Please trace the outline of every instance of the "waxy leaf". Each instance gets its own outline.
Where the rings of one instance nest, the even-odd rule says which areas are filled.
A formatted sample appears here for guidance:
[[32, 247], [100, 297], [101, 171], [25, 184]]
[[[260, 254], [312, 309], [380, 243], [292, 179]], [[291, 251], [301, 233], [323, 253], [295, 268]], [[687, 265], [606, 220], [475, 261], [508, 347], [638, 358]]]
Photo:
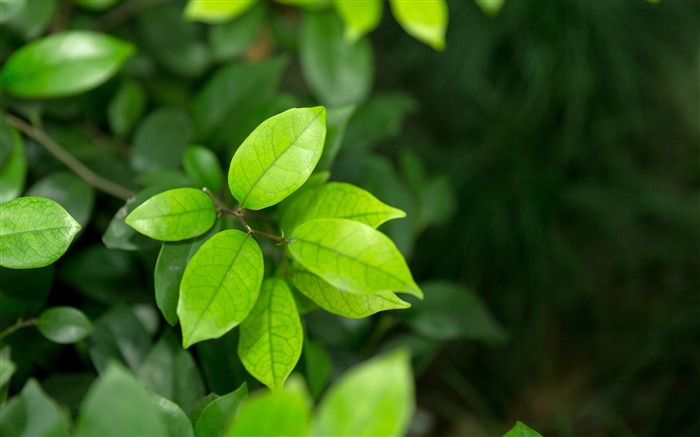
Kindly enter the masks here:
[[356, 0], [352, 1], [342, 0], [335, 0], [334, 3], [337, 11], [346, 26], [345, 37], [352, 42], [356, 41], [366, 34], [375, 29], [379, 24], [381, 20], [383, 5], [383, 0]]
[[517, 421], [515, 426], [502, 437], [542, 437], [542, 435], [536, 431], [532, 429], [523, 423], [519, 421]]
[[243, 364], [251, 375], [273, 390], [280, 390], [299, 359], [303, 344], [303, 332], [301, 323], [291, 291], [283, 279], [268, 279], [263, 283], [257, 302], [249, 315], [242, 323], [240, 327], [240, 340], [238, 350], [238, 354]]
[[0, 408], [0, 435], [5, 436], [59, 437], [69, 435], [69, 422], [66, 414], [58, 403], [47, 395], [42, 389], [38, 382], [32, 378], [26, 384], [20, 393]]
[[271, 206], [278, 203], [298, 189], [309, 177], [321, 156], [326, 134], [326, 110], [322, 107], [291, 109], [268, 119], [259, 125], [244, 141], [236, 152], [231, 162], [228, 179], [231, 192], [241, 207], [257, 210]]
[[409, 354], [403, 349], [372, 359], [352, 368], [332, 386], [321, 401], [311, 429], [311, 436], [402, 436], [406, 433], [414, 408], [413, 380]]
[[81, 227], [60, 205], [49, 199], [37, 197], [21, 197], [0, 205], [0, 266], [18, 269], [42, 267], [51, 264], [63, 255], [68, 248], [74, 236], [80, 231]]
[[185, 150], [183, 158], [183, 166], [186, 174], [195, 185], [199, 188], [206, 187], [215, 193], [219, 192], [223, 179], [223, 174], [216, 154], [209, 149], [203, 146], [190, 146]]
[[107, 35], [88, 31], [71, 30], [62, 32], [31, 42], [12, 54], [5, 64], [1, 74], [2, 87], [15, 96], [26, 98], [45, 98], [60, 97], [78, 94], [96, 87], [108, 80], [134, 52], [134, 47], [128, 43]]
[[54, 342], [64, 344], [74, 343], [81, 340], [91, 334], [93, 328], [92, 324], [85, 314], [76, 308], [68, 307], [54, 307], [42, 312], [37, 321], [37, 328], [43, 336]]
[[396, 309], [410, 308], [410, 304], [401, 300], [393, 292], [383, 292], [375, 294], [356, 294], [344, 292], [336, 288], [317, 276], [307, 271], [295, 270], [293, 278], [293, 282], [298, 290], [325, 310], [345, 317], [357, 319], [367, 317], [380, 311]]
[[136, 208], [126, 217], [125, 222], [141, 233], [153, 239], [165, 241], [177, 241], [196, 237], [203, 234], [211, 228], [215, 222], [217, 213], [216, 206], [210, 196], [200, 190], [192, 188], [178, 188], [161, 193], [154, 196]]
[[[232, 392], [217, 398], [204, 407], [196, 421], [195, 430], [196, 437], [223, 437], [235, 416], [236, 416], [248, 394], [247, 386], [244, 382], [239, 388]], [[193, 421], [195, 419], [193, 413]]]
[[391, 219], [405, 217], [405, 212], [384, 204], [370, 193], [358, 187], [347, 183], [332, 182], [316, 188], [308, 190], [298, 196], [285, 211], [281, 223], [281, 227], [286, 233], [290, 233], [300, 224], [313, 219], [322, 218], [343, 218], [357, 221], [376, 228], [383, 223]]
[[183, 345], [186, 348], [199, 341], [221, 337], [248, 316], [258, 296], [264, 272], [264, 266], [261, 248], [250, 235], [237, 230], [225, 230], [211, 237], [197, 252], [192, 258], [183, 275], [177, 312], [182, 327]]
[[390, 239], [380, 232], [365, 224], [345, 219], [316, 219], [299, 225], [290, 236], [294, 239], [288, 246], [293, 257], [306, 268], [342, 291], [360, 294], [371, 294], [390, 291], [410, 293], [422, 299], [422, 292], [414, 281], [403, 257]]
[[211, 0], [189, 0], [184, 12], [185, 18], [192, 21], [197, 21], [212, 24], [220, 23], [231, 20], [243, 14], [255, 4], [258, 0], [239, 0], [233, 1]]
[[406, 0], [390, 0], [393, 15], [401, 26], [407, 33], [420, 41], [429, 45], [439, 51], [445, 49], [445, 35], [447, 27], [448, 17], [448, 10], [446, 0], [424, 0], [420, 1]]
[[303, 395], [297, 392], [285, 391], [261, 392], [244, 403], [243, 407], [226, 434], [227, 437], [282, 436], [288, 437], [295, 436], [308, 436], [308, 425], [310, 410]]

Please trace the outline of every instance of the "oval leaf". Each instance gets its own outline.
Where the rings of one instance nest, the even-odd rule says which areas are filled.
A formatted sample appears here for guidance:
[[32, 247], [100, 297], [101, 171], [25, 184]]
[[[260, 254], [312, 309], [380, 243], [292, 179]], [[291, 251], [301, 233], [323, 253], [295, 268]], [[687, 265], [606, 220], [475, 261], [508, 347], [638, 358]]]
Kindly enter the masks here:
[[110, 36], [94, 32], [73, 30], [66, 31], [37, 40], [22, 47], [8, 59], [2, 71], [1, 78], [2, 87], [7, 89], [13, 95], [26, 98], [45, 98], [60, 97], [78, 94], [96, 87], [108, 80], [134, 52], [134, 47], [130, 44]]
[[336, 288], [317, 276], [307, 271], [295, 270], [293, 278], [293, 282], [299, 291], [312, 300], [322, 308], [332, 313], [345, 317], [357, 319], [367, 317], [380, 311], [396, 309], [410, 308], [410, 304], [400, 299], [392, 292], [385, 292], [374, 294], [356, 294], [344, 292]]
[[236, 152], [231, 162], [228, 178], [229, 186], [232, 194], [242, 207], [254, 210], [258, 210], [278, 203], [298, 189], [309, 177], [321, 156], [326, 134], [326, 110], [322, 107], [291, 109], [268, 119], [259, 125], [244, 141]]
[[126, 218], [125, 222], [139, 232], [153, 239], [164, 241], [177, 241], [196, 237], [203, 234], [213, 226], [217, 213], [216, 206], [210, 196], [200, 190], [192, 188], [178, 188], [155, 195], [132, 211]]
[[232, 1], [210, 0], [189, 0], [184, 12], [185, 18], [191, 21], [197, 21], [212, 24], [225, 22], [233, 19], [243, 14], [255, 4], [258, 0], [240, 0]]
[[283, 279], [268, 279], [262, 285], [259, 298], [250, 314], [242, 323], [240, 327], [240, 338], [238, 352], [241, 361], [251, 375], [273, 390], [280, 390], [299, 359], [302, 350], [303, 340], [303, 332], [301, 323], [291, 291]]
[[237, 230], [225, 230], [215, 235], [206, 242], [192, 258], [183, 275], [177, 311], [182, 328], [183, 344], [186, 348], [199, 341], [221, 337], [248, 316], [258, 296], [264, 272], [263, 256], [259, 246], [250, 235]]
[[112, 132], [118, 135], [124, 135], [130, 132], [136, 123], [141, 117], [145, 108], [146, 102], [146, 96], [142, 87], [136, 81], [126, 81], [119, 89], [108, 105], [107, 110], [108, 119]]
[[64, 344], [74, 343], [79, 341], [91, 334], [93, 327], [90, 321], [80, 310], [70, 307], [55, 307], [42, 312], [37, 321], [37, 328], [43, 336], [54, 342]]
[[285, 211], [281, 223], [281, 227], [286, 233], [291, 233], [297, 225], [310, 220], [321, 218], [343, 218], [357, 221], [375, 228], [388, 220], [405, 217], [405, 212], [389, 206], [380, 201], [369, 192], [348, 183], [332, 182], [304, 192], [297, 197]]
[[[297, 392], [283, 391], [277, 392], [262, 392], [245, 402], [241, 411], [225, 435], [229, 437], [279, 436], [307, 436], [310, 409], [303, 396]], [[334, 435], [333, 432], [327, 435]]]
[[403, 0], [390, 0], [393, 15], [404, 30], [410, 35], [418, 40], [431, 46], [436, 50], [440, 51], [445, 48], [445, 36], [448, 20], [448, 10], [446, 0], [425, 0], [421, 1]]
[[223, 178], [223, 173], [216, 154], [209, 149], [203, 146], [190, 146], [184, 151], [183, 162], [183, 166], [186, 174], [197, 187], [206, 187], [215, 193], [219, 192]]
[[0, 266], [18, 269], [42, 267], [51, 264], [63, 255], [68, 248], [74, 236], [80, 231], [81, 227], [60, 205], [49, 199], [37, 197], [21, 197], [0, 205]]
[[335, 0], [335, 6], [338, 13], [345, 25], [345, 37], [352, 42], [358, 41], [361, 37], [375, 29], [379, 24], [381, 20], [383, 5], [383, 0], [361, 0], [357, 1]]
[[380, 232], [365, 224], [345, 219], [316, 219], [302, 224], [295, 229], [291, 236], [293, 240], [289, 245], [289, 249], [294, 258], [306, 268], [342, 291], [360, 294], [371, 294], [390, 291], [405, 292], [422, 298], [422, 292], [413, 279], [404, 258], [389, 238]]

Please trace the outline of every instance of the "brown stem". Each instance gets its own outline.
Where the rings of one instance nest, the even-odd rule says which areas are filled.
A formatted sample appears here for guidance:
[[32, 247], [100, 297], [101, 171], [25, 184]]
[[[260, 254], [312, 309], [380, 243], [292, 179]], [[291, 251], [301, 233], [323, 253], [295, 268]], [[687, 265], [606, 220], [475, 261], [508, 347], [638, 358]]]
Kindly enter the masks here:
[[20, 318], [15, 324], [7, 328], [0, 333], [0, 342], [7, 336], [22, 328], [36, 325], [37, 319], [33, 318], [33, 319], [24, 320], [24, 321]]

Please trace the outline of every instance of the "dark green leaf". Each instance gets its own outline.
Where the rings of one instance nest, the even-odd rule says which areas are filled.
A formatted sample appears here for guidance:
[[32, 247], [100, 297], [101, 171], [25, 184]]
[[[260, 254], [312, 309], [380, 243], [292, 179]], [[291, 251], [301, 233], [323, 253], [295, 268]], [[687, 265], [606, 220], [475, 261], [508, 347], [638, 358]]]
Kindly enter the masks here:
[[108, 105], [107, 110], [108, 118], [111, 129], [116, 135], [125, 135], [130, 132], [136, 123], [141, 117], [145, 108], [146, 102], [146, 97], [143, 89], [136, 81], [126, 81], [121, 86]]
[[498, 14], [502, 8], [505, 3], [505, 0], [474, 0], [475, 2], [481, 9], [486, 15], [494, 16]]
[[424, 0], [419, 2], [402, 0], [390, 0], [392, 12], [395, 18], [405, 31], [416, 39], [429, 45], [434, 49], [439, 51], [445, 49], [445, 35], [447, 27], [448, 17], [447, 1], [443, 0]]
[[204, 409], [196, 422], [195, 429], [195, 435], [198, 437], [223, 437], [230, 426], [231, 422], [235, 418], [248, 394], [247, 386], [244, 382], [239, 388], [232, 392], [218, 398], [209, 403]]
[[0, 0], [0, 24], [3, 24], [8, 21], [11, 20], [20, 13], [21, 13], [25, 6], [26, 2], [25, 0]]
[[227, 393], [233, 391], [239, 386], [241, 382], [249, 379], [249, 375], [241, 363], [237, 355], [237, 348], [239, 341], [239, 330], [234, 329], [218, 339], [214, 339], [202, 342], [196, 344], [196, 352], [205, 381], [210, 390], [219, 393]]
[[59, 97], [78, 94], [99, 86], [116, 73], [126, 59], [134, 53], [134, 47], [130, 44], [107, 35], [93, 32], [72, 30], [59, 33], [31, 42], [12, 54], [5, 64], [1, 76], [2, 86], [16, 96], [26, 98], [44, 98]]
[[266, 436], [272, 437], [283, 436], [289, 437], [294, 436], [307, 436], [310, 410], [303, 396], [295, 392], [283, 391], [275, 392], [258, 392], [244, 403], [243, 407], [226, 434], [227, 437], [243, 437]]
[[253, 44], [258, 36], [267, 15], [267, 2], [260, 2], [249, 11], [235, 20], [230, 22], [211, 26], [209, 33], [209, 42], [214, 60], [218, 62], [227, 62], [238, 58], [243, 55]]
[[132, 371], [137, 371], [151, 349], [151, 342], [148, 334], [140, 321], [129, 308], [123, 305], [117, 305], [95, 322], [93, 333], [90, 339], [90, 346], [89, 353], [93, 363], [98, 372], [102, 373], [110, 361], [116, 360], [129, 366]]
[[0, 168], [0, 204], [4, 203], [16, 198], [21, 195], [24, 188], [27, 169], [27, 165], [24, 144], [21, 135], [3, 119], [0, 123], [0, 136], [3, 162]]
[[26, 316], [39, 310], [43, 305], [48, 296], [53, 283], [54, 273], [54, 266], [50, 265], [45, 267], [36, 269], [25, 269], [19, 270], [0, 267], [0, 316], [10, 319], [16, 319], [22, 316]]
[[401, 131], [404, 121], [408, 114], [415, 111], [418, 103], [412, 98], [404, 94], [394, 93], [372, 95], [364, 105], [358, 107], [352, 116], [348, 124], [343, 141], [343, 149], [366, 149], [374, 145], [379, 141], [396, 135]]
[[45, 393], [34, 379], [30, 379], [26, 384], [20, 394], [12, 399], [0, 409], [0, 435], [7, 436], [29, 436], [36, 437], [47, 436], [56, 437], [69, 435], [69, 421], [65, 413], [58, 404]]
[[73, 373], [54, 373], [47, 378], [41, 381], [46, 392], [60, 404], [70, 410], [71, 416], [74, 418], [79, 410], [79, 405], [90, 387], [96, 378], [93, 370]]
[[258, 0], [243, 0], [231, 1], [209, 0], [189, 0], [186, 8], [184, 12], [184, 16], [187, 20], [196, 21], [212, 24], [220, 23], [235, 19], [249, 10]]
[[342, 144], [346, 127], [355, 110], [355, 105], [349, 105], [336, 108], [330, 108], [327, 112], [327, 132], [326, 143], [322, 155], [316, 168], [317, 171], [327, 170], [331, 169]]
[[502, 437], [542, 437], [542, 435], [536, 431], [530, 428], [522, 422], [517, 421], [515, 426]]
[[74, 343], [81, 340], [91, 334], [93, 328], [92, 324], [82, 311], [71, 307], [54, 307], [47, 310], [43, 311], [37, 320], [37, 328], [41, 333], [45, 337], [54, 342], [64, 344]]
[[48, 198], [56, 202], [66, 209], [69, 214], [83, 227], [87, 225], [92, 214], [95, 197], [95, 189], [80, 178], [69, 172], [57, 172], [49, 175], [41, 179], [28, 189], [26, 195], [31, 196], [35, 196]]
[[197, 188], [208, 187], [212, 192], [218, 193], [221, 187], [223, 179], [223, 173], [217, 157], [211, 150], [203, 146], [190, 146], [184, 151], [183, 162], [183, 166], [187, 175]]
[[196, 401], [193, 406], [190, 414], [192, 423], [195, 424], [197, 423], [204, 409], [211, 403], [222, 396], [212, 392]]
[[57, 0], [45, 0], [43, 1], [25, 1], [25, 5], [21, 10], [5, 23], [6, 26], [22, 36], [26, 40], [30, 40], [36, 38], [44, 32], [50, 23], [53, 17], [57, 7]]
[[7, 358], [4, 353], [0, 353], [0, 387], [4, 387], [9, 381], [11, 377], [16, 371], [16, 367], [15, 363], [10, 360], [8, 356]]
[[163, 436], [174, 437], [194, 437], [192, 425], [186, 413], [175, 403], [150, 391], [148, 393], [152, 404], [160, 417], [160, 421], [165, 427], [166, 432]]
[[121, 0], [75, 0], [77, 4], [84, 8], [92, 10], [104, 10], [109, 8], [117, 4]]
[[193, 128], [189, 118], [186, 113], [178, 109], [170, 108], [161, 108], [151, 113], [138, 125], [134, 134], [133, 145], [131, 149], [131, 165], [137, 172], [151, 172], [159, 170], [179, 168], [181, 164], [182, 154], [191, 141], [193, 134]]
[[333, 367], [331, 357], [321, 343], [310, 341], [306, 337], [303, 352], [305, 369], [306, 369], [305, 375], [307, 377], [309, 389], [313, 397], [317, 399], [329, 381]]

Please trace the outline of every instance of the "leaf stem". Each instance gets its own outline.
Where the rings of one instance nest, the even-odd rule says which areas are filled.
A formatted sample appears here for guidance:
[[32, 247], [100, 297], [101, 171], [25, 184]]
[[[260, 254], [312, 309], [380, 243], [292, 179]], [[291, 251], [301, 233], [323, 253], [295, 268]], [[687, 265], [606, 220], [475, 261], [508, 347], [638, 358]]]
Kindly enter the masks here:
[[23, 321], [20, 317], [15, 324], [7, 328], [0, 333], [0, 342], [9, 335], [22, 328], [36, 325], [38, 319], [34, 318]]
[[8, 113], [4, 115], [7, 122], [28, 136], [34, 139], [55, 157], [90, 185], [108, 194], [125, 201], [132, 197], [134, 193], [130, 190], [120, 185], [106, 179], [91, 170], [50, 137], [42, 130], [11, 114]]

